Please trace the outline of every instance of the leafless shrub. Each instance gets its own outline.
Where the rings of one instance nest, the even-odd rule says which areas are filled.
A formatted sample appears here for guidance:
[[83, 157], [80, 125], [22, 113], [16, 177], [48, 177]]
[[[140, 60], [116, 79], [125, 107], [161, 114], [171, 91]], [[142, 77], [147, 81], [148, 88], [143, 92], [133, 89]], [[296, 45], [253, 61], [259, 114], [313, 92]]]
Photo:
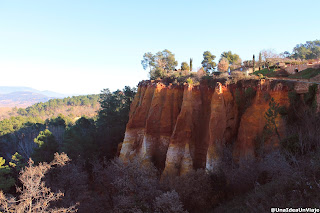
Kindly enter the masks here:
[[153, 202], [156, 197], [161, 195], [161, 192], [159, 188], [159, 179], [157, 173], [157, 171], [153, 165], [143, 162], [138, 159], [134, 159], [126, 163], [117, 158], [109, 162], [99, 163], [95, 163], [94, 170], [95, 181], [97, 185], [101, 189], [102, 196], [106, 201], [105, 208], [113, 209], [116, 212], [142, 212], [151, 211]]
[[272, 178], [288, 178], [292, 175], [293, 171], [292, 167], [285, 157], [285, 156], [280, 153], [280, 150], [276, 150], [272, 152], [267, 154], [266, 155], [261, 161], [259, 164], [259, 171], [264, 171], [268, 173]]
[[34, 162], [30, 159], [27, 166], [21, 171], [19, 179], [23, 185], [22, 188], [17, 188], [18, 193], [20, 193], [19, 198], [20, 199], [8, 198], [1, 192], [0, 195], [0, 210], [6, 212], [15, 212], [19, 213], [26, 212], [76, 212], [75, 205], [68, 208], [49, 208], [51, 202], [59, 200], [64, 194], [60, 192], [56, 193], [52, 192], [50, 188], [46, 187], [43, 179], [46, 173], [50, 170], [53, 165], [63, 165], [68, 159], [66, 155], [63, 153], [61, 154], [56, 154], [55, 159], [56, 161], [49, 164], [47, 163], [41, 163], [35, 167], [33, 164]]
[[92, 194], [92, 192], [89, 187], [89, 176], [85, 166], [84, 162], [78, 161], [77, 162], [69, 163], [64, 166], [59, 166], [50, 170], [46, 175], [44, 180], [47, 186], [51, 188], [52, 191], [60, 191], [65, 194], [63, 198], [51, 204], [56, 207], [63, 207], [71, 205], [78, 203], [77, 207], [79, 212], [91, 212], [93, 208], [92, 206], [97, 205], [94, 201]]
[[60, 153], [55, 153], [54, 156], [54, 160], [49, 164], [54, 165], [62, 166], [66, 165], [66, 163], [70, 161], [69, 157], [64, 153], [58, 154]]
[[[287, 133], [287, 138], [284, 139], [281, 144], [284, 151], [288, 151], [292, 154], [305, 155], [309, 153], [320, 149], [320, 139], [319, 135], [320, 127], [320, 117], [315, 115], [312, 110], [306, 109], [302, 109], [298, 110], [292, 106], [292, 111], [294, 111], [294, 115], [295, 119], [289, 126], [288, 124]], [[293, 117], [292, 116], [290, 111], [289, 116]], [[290, 139], [292, 140], [287, 140]]]
[[236, 71], [232, 71], [234, 72], [231, 72], [232, 81], [235, 83], [236, 83], [240, 80], [246, 79], [251, 77], [247, 77], [244, 72]]
[[197, 76], [199, 80], [204, 76], [206, 75], [206, 73], [203, 68], [200, 68], [197, 72]]
[[188, 211], [184, 211], [183, 208], [182, 202], [180, 201], [179, 194], [175, 191], [174, 190], [172, 191], [163, 193], [163, 194], [158, 197], [155, 198], [154, 205], [154, 209], [156, 213], [185, 213]]
[[214, 197], [213, 191], [211, 185], [211, 180], [209, 175], [206, 171], [202, 170], [195, 171], [191, 171], [184, 175], [177, 177], [172, 178], [168, 177], [162, 181], [163, 186], [164, 184], [164, 189], [168, 191], [175, 190], [179, 195], [182, 202], [187, 210], [191, 212], [199, 211], [201, 210], [210, 208], [212, 204], [212, 200]]

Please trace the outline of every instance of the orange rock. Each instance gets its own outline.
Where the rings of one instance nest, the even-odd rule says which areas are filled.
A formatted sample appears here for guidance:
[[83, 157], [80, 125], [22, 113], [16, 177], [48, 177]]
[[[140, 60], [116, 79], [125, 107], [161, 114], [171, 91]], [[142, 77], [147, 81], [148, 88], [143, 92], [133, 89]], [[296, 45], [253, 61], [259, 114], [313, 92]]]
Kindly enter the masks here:
[[[273, 97], [276, 102], [284, 106], [289, 106], [288, 93], [289, 87], [281, 81], [258, 80], [248, 80], [236, 84], [224, 85], [217, 83], [216, 88], [211, 88], [205, 82], [197, 86], [187, 85], [166, 85], [159, 81], [146, 81], [140, 83], [135, 99], [132, 103], [124, 140], [121, 147], [120, 158], [127, 160], [136, 156], [153, 163], [162, 170], [164, 175], [182, 175], [193, 169], [204, 168], [212, 170], [218, 167], [220, 157], [220, 147], [225, 143], [235, 143], [233, 147], [234, 157], [241, 157], [254, 156], [256, 138], [262, 135], [266, 122], [265, 113], [269, 107], [269, 98]], [[244, 92], [249, 86], [257, 92], [250, 105], [245, 111], [239, 112], [235, 95], [235, 88]], [[279, 116], [276, 120], [280, 137], [285, 135], [285, 122]], [[278, 146], [279, 138], [274, 135], [265, 143], [272, 146]], [[316, 99], [320, 99], [319, 93]]]

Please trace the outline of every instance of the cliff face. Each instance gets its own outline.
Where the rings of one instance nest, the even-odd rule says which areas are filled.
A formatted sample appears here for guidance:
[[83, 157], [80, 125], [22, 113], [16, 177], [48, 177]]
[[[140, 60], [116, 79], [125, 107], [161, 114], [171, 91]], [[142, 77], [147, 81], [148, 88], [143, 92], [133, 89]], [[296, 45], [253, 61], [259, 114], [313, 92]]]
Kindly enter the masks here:
[[[233, 155], [237, 158], [255, 155], [256, 142], [263, 133], [266, 124], [265, 113], [269, 108], [269, 104], [271, 97], [281, 106], [288, 107], [289, 103], [288, 94], [289, 86], [282, 82], [261, 80], [251, 80], [228, 85], [219, 83], [209, 86], [205, 82], [197, 86], [187, 85], [165, 85], [160, 82], [145, 81], [140, 83], [136, 96], [131, 106], [130, 116], [120, 154], [120, 158], [127, 160], [134, 157], [139, 157], [146, 161], [151, 161], [166, 174], [173, 175], [181, 175], [193, 169], [202, 168], [214, 170], [219, 162], [221, 145], [228, 143], [233, 144]], [[276, 120], [279, 135], [283, 136], [285, 132], [285, 123], [279, 115]], [[280, 138], [274, 133], [266, 140], [265, 144], [271, 146], [277, 146]]]

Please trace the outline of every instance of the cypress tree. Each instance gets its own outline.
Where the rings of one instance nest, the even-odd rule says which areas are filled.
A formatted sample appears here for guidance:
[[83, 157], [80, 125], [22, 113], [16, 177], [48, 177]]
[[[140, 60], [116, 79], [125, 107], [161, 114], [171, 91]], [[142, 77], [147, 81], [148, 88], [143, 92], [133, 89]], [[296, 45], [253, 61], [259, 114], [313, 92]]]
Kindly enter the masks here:
[[253, 53], [253, 73], [255, 70], [255, 55]]
[[193, 69], [192, 64], [193, 60], [194, 59], [190, 58], [190, 72], [192, 72], [192, 67]]
[[262, 60], [262, 55], [260, 51], [259, 53], [259, 70], [261, 70]]

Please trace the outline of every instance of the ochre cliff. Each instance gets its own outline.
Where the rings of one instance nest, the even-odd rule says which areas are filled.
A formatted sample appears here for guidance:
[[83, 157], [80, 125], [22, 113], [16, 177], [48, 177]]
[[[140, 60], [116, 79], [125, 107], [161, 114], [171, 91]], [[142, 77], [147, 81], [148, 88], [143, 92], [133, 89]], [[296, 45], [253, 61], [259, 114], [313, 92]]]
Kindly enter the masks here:
[[[129, 120], [119, 156], [125, 161], [134, 157], [138, 157], [144, 160], [153, 162], [164, 174], [173, 175], [179, 175], [184, 174], [193, 169], [204, 168], [211, 170], [216, 169], [221, 156], [220, 147], [226, 143], [233, 144], [233, 154], [234, 158], [246, 157], [255, 155], [256, 142], [263, 133], [266, 124], [265, 113], [269, 108], [269, 102], [272, 97], [280, 106], [289, 107], [288, 91], [294, 90], [298, 93], [304, 93], [295, 88], [294, 82], [286, 83], [281, 81], [257, 80], [240, 81], [236, 84], [209, 83], [203, 82], [198, 86], [187, 85], [166, 85], [159, 81], [144, 81], [139, 84], [138, 91], [131, 106]], [[274, 148], [279, 145], [279, 136], [274, 133], [264, 143]], [[285, 135], [285, 121], [278, 115], [276, 122], [280, 136]], [[316, 99], [320, 99], [317, 93]]]

